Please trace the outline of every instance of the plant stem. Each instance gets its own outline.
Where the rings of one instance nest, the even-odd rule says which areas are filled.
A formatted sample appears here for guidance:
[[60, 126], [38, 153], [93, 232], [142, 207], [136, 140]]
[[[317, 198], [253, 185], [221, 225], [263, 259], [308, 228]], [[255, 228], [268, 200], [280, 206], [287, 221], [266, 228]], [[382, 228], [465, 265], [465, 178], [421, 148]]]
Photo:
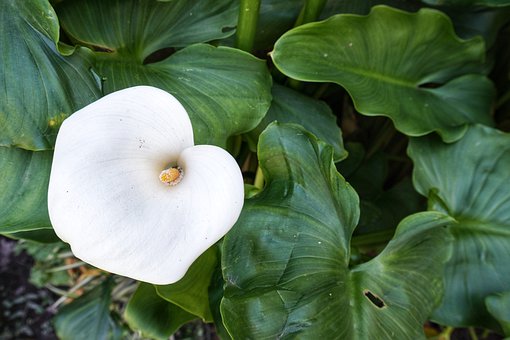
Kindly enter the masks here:
[[510, 100], [510, 90], [509, 90], [501, 96], [497, 101], [495, 106], [497, 110], [498, 109], [504, 104], [508, 101]]
[[363, 246], [372, 245], [384, 243], [390, 240], [393, 236], [395, 231], [392, 229], [384, 230], [363, 235], [353, 236], [351, 241], [351, 245], [356, 247]]
[[47, 270], [47, 272], [55, 272], [62, 271], [75, 268], [81, 267], [81, 266], [85, 265], [85, 262], [81, 261], [78, 261], [70, 264], [57, 267]]
[[[294, 25], [294, 27], [300, 26], [300, 25], [315, 21], [319, 16], [323, 9], [326, 3], [326, 0], [306, 0]], [[288, 84], [292, 89], [296, 90], [300, 90], [302, 86], [301, 82], [295, 79], [289, 78], [288, 80]]]
[[254, 182], [254, 186], [259, 189], [263, 189], [264, 185], [264, 177], [261, 169], [260, 166], [256, 168], [257, 169]]
[[251, 52], [253, 48], [255, 37], [259, 13], [260, 5], [260, 0], [240, 0], [240, 5], [238, 22], [236, 36], [236, 47], [242, 50], [247, 52]]
[[477, 337], [476, 331], [474, 327], [470, 327], [469, 326], [468, 331], [472, 340], [478, 340], [478, 335]]
[[316, 21], [320, 15], [326, 3], [326, 0], [306, 0], [304, 5], [295, 23], [295, 27], [311, 22]]
[[371, 146], [366, 155], [367, 159], [371, 157], [378, 151], [384, 147], [391, 139], [395, 135], [396, 131], [394, 127], [393, 128], [393, 123], [389, 120], [384, 122], [379, 132], [375, 138], [375, 142]]
[[59, 305], [66, 301], [66, 299], [76, 291], [84, 286], [97, 277], [91, 276], [85, 278], [80, 282], [70, 289], [62, 296], [47, 309], [51, 311], [56, 311]]
[[454, 329], [453, 327], [446, 327], [441, 333], [438, 338], [440, 340], [450, 340], [451, 334], [453, 333]]

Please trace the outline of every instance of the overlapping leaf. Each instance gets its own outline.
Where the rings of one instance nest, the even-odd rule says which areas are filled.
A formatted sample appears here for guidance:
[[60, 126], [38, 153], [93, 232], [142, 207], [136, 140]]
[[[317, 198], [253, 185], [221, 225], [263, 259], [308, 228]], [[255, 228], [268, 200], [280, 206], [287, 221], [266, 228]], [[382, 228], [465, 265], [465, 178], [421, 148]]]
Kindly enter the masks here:
[[486, 298], [485, 302], [488, 310], [494, 318], [498, 320], [506, 336], [510, 336], [510, 291], [508, 291], [503, 293], [492, 295]]
[[510, 1], [506, 0], [421, 0], [425, 3], [436, 6], [448, 6], [459, 7], [480, 6], [495, 7], [499, 7], [510, 6]]
[[327, 104], [304, 95], [296, 91], [274, 83], [272, 90], [273, 101], [269, 110], [259, 125], [247, 134], [249, 141], [255, 150], [259, 134], [272, 122], [275, 121], [282, 123], [294, 123], [302, 125], [306, 129], [314, 134], [320, 139], [328, 143], [333, 146], [335, 160], [338, 161], [346, 157], [347, 153], [343, 147], [342, 133], [336, 122], [336, 118]]
[[45, 150], [52, 149], [58, 128], [61, 122], [74, 111], [99, 98], [100, 94], [98, 82], [90, 71], [90, 54], [86, 49], [66, 50], [66, 56], [62, 55], [57, 48], [59, 27], [57, 17], [47, 0], [21, 1], [8, 0], [0, 2], [0, 19], [2, 26], [0, 33], [0, 146], [16, 146], [31, 150]]
[[345, 14], [334, 16], [325, 21], [301, 26], [286, 33], [278, 40], [272, 53], [272, 58], [277, 67], [285, 74], [298, 80], [318, 82], [335, 82], [344, 87], [350, 94], [358, 111], [367, 115], [382, 115], [390, 117], [401, 132], [417, 137], [436, 130], [446, 142], [459, 139], [465, 131], [467, 123], [476, 122], [491, 124], [490, 113], [494, 92], [492, 83], [482, 73], [485, 54], [483, 40], [479, 37], [464, 41], [457, 37], [447, 16], [435, 10], [423, 9], [416, 13], [409, 13], [383, 6], [375, 6], [367, 16]]
[[116, 0], [106, 2], [102, 0], [67, 0], [57, 5], [57, 11], [65, 29], [73, 38], [96, 50], [103, 51], [108, 51], [131, 58], [135, 57], [140, 62], [156, 51], [169, 47], [176, 48], [227, 37], [233, 34], [237, 21], [238, 4], [235, 0], [173, 1], [146, 1]]
[[134, 330], [140, 331], [144, 336], [156, 339], [167, 339], [181, 326], [185, 323], [196, 318], [196, 316], [187, 312], [178, 306], [164, 299], [156, 293], [156, 288], [149, 284], [141, 282], [131, 298], [126, 308], [124, 316], [130, 327]]
[[380, 255], [369, 262], [356, 266], [350, 266], [350, 238], [359, 216], [359, 201], [355, 192], [336, 171], [332, 161], [333, 149], [296, 125], [271, 124], [260, 137], [258, 155], [267, 183], [264, 191], [247, 201], [238, 222], [224, 240], [222, 256], [223, 273], [226, 285], [221, 307], [226, 327], [234, 338], [273, 339], [277, 338], [344, 339], [410, 339], [423, 338], [422, 324], [441, 297], [443, 265], [449, 254], [447, 229], [441, 228], [452, 220], [440, 213], [428, 212], [410, 216], [399, 225], [394, 238]]
[[2, 169], [2, 175], [0, 179], [1, 194], [0, 195], [0, 233], [9, 233], [24, 232], [39, 229], [51, 229], [47, 208], [47, 189], [52, 158], [52, 152], [48, 151], [32, 152], [16, 148], [0, 147], [0, 169]]
[[109, 310], [111, 299], [112, 280], [107, 280], [82, 296], [61, 308], [54, 318], [55, 331], [60, 339], [64, 340], [111, 339], [119, 339], [115, 336], [115, 330], [113, 327]]
[[218, 249], [214, 245], [199, 257], [188, 270], [183, 278], [174, 284], [166, 285], [156, 286], [157, 293], [163, 298], [180, 307], [184, 310], [198, 317], [207, 322], [212, 322], [212, 316], [209, 304], [209, 293], [208, 289], [211, 283], [212, 277], [217, 265]]
[[65, 1], [57, 8], [64, 30], [79, 43], [94, 48], [95, 67], [104, 80], [104, 88], [107, 93], [131, 86], [144, 84], [159, 87], [175, 95], [187, 109], [193, 124], [196, 143], [201, 144], [213, 144], [225, 146], [227, 137], [251, 130], [259, 123], [269, 107], [271, 98], [270, 90], [271, 80], [264, 62], [244, 52], [234, 49], [201, 44], [190, 45], [172, 54], [176, 47], [222, 38], [233, 33], [228, 28], [235, 24], [237, 12], [237, 2], [231, 0], [191, 2], [184, 0], [167, 2], [113, 1], [88, 0], [84, 1]]
[[510, 268], [507, 263], [510, 258], [510, 184], [508, 177], [510, 166], [510, 136], [492, 128], [475, 125], [469, 129], [465, 136], [459, 141], [450, 145], [443, 144], [438, 138], [431, 136], [412, 140], [409, 149], [409, 153], [415, 164], [413, 176], [415, 187], [420, 193], [429, 197], [429, 208], [446, 212], [460, 222], [451, 229], [455, 239], [452, 258], [448, 263], [446, 271], [445, 296], [441, 306], [435, 313], [435, 318], [442, 323], [456, 326], [467, 325], [477, 325], [489, 327], [498, 327], [485, 308], [484, 299], [491, 294], [510, 290]]

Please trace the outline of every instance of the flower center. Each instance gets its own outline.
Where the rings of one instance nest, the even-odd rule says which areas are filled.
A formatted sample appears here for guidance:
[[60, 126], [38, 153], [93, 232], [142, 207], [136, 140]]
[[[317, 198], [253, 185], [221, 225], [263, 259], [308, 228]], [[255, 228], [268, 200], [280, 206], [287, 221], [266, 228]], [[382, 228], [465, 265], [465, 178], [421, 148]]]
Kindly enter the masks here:
[[160, 173], [159, 178], [161, 181], [167, 185], [174, 186], [180, 182], [182, 180], [183, 176], [183, 171], [181, 167], [177, 166], [176, 166], [164, 170]]

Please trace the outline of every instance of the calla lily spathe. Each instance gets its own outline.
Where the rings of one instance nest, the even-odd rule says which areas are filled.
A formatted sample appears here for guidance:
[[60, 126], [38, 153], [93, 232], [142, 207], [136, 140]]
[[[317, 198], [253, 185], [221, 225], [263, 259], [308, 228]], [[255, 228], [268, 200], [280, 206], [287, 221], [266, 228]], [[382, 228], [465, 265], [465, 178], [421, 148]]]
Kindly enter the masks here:
[[[75, 256], [90, 264], [107, 271], [154, 284], [166, 284], [178, 281], [201, 254], [228, 232], [239, 216], [244, 198], [242, 174], [236, 162], [230, 154], [221, 148], [208, 145], [194, 145], [192, 125], [185, 109], [175, 98], [165, 91], [150, 86], [138, 86], [112, 93], [78, 111], [64, 121], [57, 137], [49, 185], [48, 198], [49, 215], [55, 231], [62, 240], [69, 243]], [[163, 170], [177, 166], [182, 175], [177, 184], [169, 185], [160, 179]]]

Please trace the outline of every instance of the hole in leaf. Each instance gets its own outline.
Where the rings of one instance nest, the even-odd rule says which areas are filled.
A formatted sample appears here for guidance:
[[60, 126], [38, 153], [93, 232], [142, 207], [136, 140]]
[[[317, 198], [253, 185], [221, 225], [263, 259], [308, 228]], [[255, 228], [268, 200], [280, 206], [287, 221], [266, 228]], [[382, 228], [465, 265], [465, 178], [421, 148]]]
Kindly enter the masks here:
[[144, 65], [161, 61], [165, 59], [171, 55], [176, 52], [176, 49], [172, 47], [168, 47], [160, 49], [154, 52], [149, 55], [144, 59], [143, 64]]
[[368, 290], [364, 290], [363, 292], [365, 296], [366, 297], [367, 297], [369, 301], [377, 307], [379, 308], [383, 308], [387, 306], [386, 305], [382, 299]]
[[433, 89], [441, 87], [444, 84], [439, 83], [429, 82], [428, 83], [424, 83], [419, 85], [418, 87], [421, 88], [426, 88]]

